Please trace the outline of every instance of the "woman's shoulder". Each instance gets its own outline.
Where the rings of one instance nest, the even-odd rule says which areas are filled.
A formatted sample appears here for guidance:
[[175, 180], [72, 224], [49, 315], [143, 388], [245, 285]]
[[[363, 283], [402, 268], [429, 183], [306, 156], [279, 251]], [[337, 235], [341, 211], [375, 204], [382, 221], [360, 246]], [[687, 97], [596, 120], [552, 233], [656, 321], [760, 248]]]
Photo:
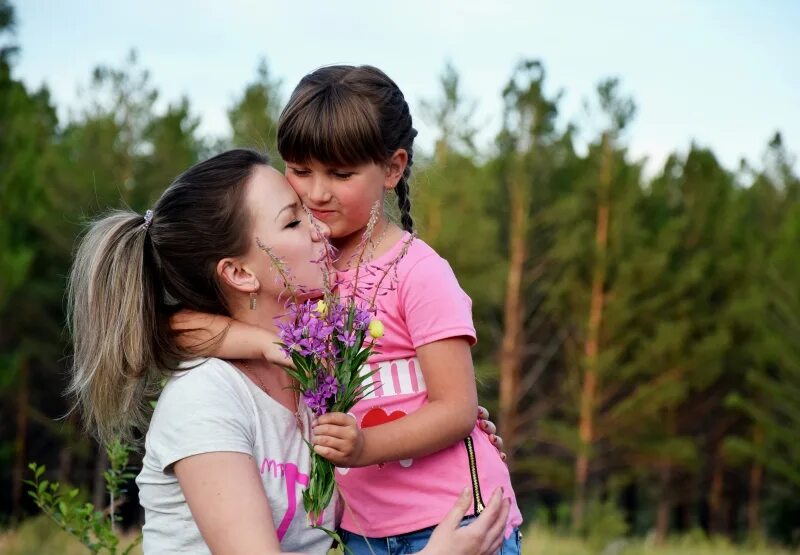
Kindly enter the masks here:
[[215, 451], [232, 451], [249, 453], [254, 439], [255, 422], [258, 416], [246, 386], [241, 381], [241, 376], [234, 366], [220, 359], [199, 359], [182, 364], [181, 369], [169, 378], [157, 400], [146, 438], [146, 456], [153, 467], [162, 472], [173, 463], [188, 456]]
[[184, 401], [192, 403], [202, 402], [211, 398], [220, 401], [226, 398], [239, 398], [248, 391], [239, 371], [228, 362], [221, 359], [209, 357], [191, 360], [181, 363], [178, 370], [168, 378], [159, 397], [159, 401], [177, 402]]

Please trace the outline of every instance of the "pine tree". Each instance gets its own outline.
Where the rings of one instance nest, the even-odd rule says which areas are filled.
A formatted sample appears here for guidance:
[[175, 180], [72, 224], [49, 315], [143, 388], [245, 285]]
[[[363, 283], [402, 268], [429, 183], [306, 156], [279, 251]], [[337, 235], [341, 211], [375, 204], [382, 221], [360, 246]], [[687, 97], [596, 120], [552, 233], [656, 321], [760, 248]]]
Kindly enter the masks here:
[[228, 111], [228, 117], [232, 132], [230, 140], [230, 146], [255, 148], [266, 152], [270, 155], [273, 165], [282, 171], [284, 166], [277, 151], [277, 122], [282, 104], [280, 91], [282, 82], [272, 77], [266, 59], [262, 59], [257, 69], [256, 79], [247, 85], [242, 95], [231, 107]]

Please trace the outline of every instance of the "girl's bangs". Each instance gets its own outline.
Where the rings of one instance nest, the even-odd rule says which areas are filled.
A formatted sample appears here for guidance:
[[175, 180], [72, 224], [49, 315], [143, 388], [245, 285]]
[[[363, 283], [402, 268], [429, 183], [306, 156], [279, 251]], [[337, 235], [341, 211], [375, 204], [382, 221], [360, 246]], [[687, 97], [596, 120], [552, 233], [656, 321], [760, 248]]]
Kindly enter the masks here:
[[382, 139], [376, 117], [368, 103], [342, 87], [333, 84], [305, 98], [301, 94], [296, 98], [291, 99], [280, 119], [278, 134], [278, 149], [285, 162], [307, 163], [313, 160], [328, 166], [339, 167], [348, 167], [371, 162], [379, 163], [384, 161], [387, 155], [382, 146]]

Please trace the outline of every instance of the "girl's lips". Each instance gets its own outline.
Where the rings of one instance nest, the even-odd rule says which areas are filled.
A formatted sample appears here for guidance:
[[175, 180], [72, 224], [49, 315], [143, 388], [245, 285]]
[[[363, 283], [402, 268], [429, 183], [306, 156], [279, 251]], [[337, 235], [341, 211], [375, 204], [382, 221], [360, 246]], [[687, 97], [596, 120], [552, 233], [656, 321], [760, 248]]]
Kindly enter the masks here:
[[316, 219], [321, 220], [325, 220], [331, 217], [334, 213], [334, 211], [330, 211], [310, 209], [311, 212]]

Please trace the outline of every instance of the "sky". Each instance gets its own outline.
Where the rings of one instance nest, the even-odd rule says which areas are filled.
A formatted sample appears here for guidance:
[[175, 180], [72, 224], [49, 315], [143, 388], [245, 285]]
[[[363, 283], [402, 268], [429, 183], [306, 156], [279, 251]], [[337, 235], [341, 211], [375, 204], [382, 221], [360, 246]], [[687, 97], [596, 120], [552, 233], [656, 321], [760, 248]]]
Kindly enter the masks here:
[[322, 65], [337, 63], [370, 64], [381, 68], [397, 82], [409, 100], [422, 149], [430, 149], [437, 133], [421, 116], [420, 101], [437, 97], [439, 76], [448, 61], [459, 71], [466, 96], [478, 103], [475, 122], [481, 130], [478, 143], [488, 149], [502, 121], [502, 90], [520, 59], [541, 59], [547, 71], [546, 91], [563, 94], [560, 106], [561, 124], [571, 121], [588, 130], [591, 126], [583, 106], [601, 79], [619, 76], [623, 92], [636, 101], [637, 115], [625, 137], [634, 158], [648, 157], [648, 170], [654, 173], [670, 152], [687, 150], [692, 141], [711, 148], [728, 168], [735, 169], [743, 157], [758, 166], [767, 143], [776, 130], [780, 130], [790, 151], [800, 154], [800, 2], [793, 0], [603, 0], [440, 0], [372, 1], [362, 0], [227, 0], [137, 0], [12, 0], [17, 11], [17, 41], [21, 48], [14, 71], [29, 87], [48, 86], [63, 118], [82, 103], [78, 87], [88, 84], [92, 68], [100, 64], [120, 66], [132, 47], [138, 52], [140, 64], [149, 70], [164, 103], [188, 96], [195, 113], [202, 118], [201, 133], [224, 136], [228, 131], [226, 111], [254, 77], [260, 58], [267, 58], [271, 73], [282, 80], [284, 99], [303, 75]]

